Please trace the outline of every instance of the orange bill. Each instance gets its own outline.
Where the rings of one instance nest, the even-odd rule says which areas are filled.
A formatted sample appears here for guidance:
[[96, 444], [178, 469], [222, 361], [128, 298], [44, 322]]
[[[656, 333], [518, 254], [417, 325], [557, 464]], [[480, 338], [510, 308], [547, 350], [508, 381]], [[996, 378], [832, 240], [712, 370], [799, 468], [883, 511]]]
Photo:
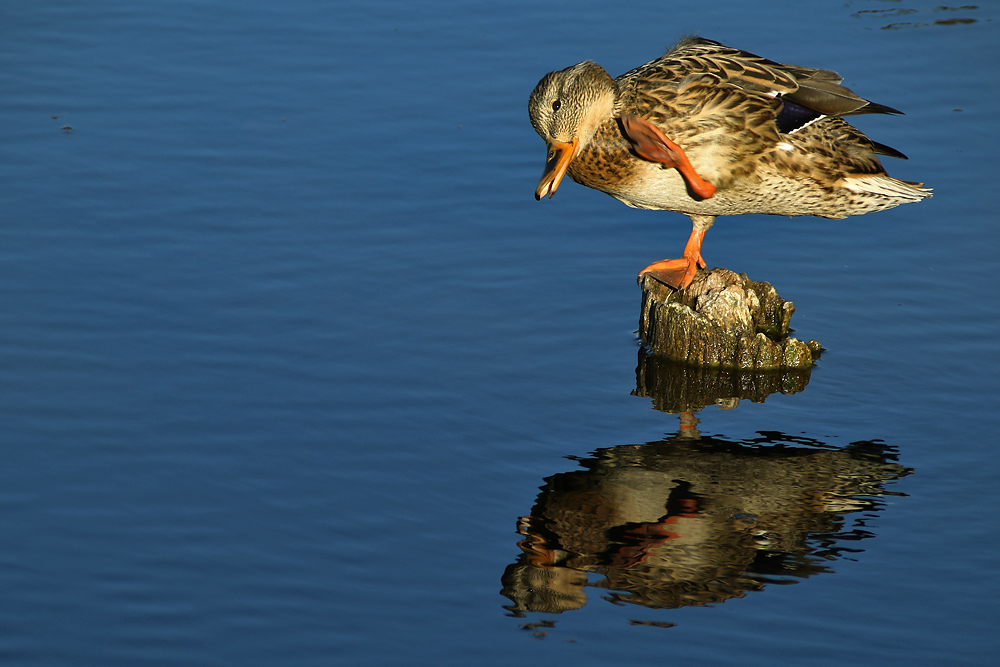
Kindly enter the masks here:
[[552, 197], [555, 193], [571, 162], [578, 154], [580, 146], [578, 138], [574, 138], [569, 143], [554, 141], [550, 143], [545, 169], [535, 193], [536, 200], [540, 200], [544, 196]]

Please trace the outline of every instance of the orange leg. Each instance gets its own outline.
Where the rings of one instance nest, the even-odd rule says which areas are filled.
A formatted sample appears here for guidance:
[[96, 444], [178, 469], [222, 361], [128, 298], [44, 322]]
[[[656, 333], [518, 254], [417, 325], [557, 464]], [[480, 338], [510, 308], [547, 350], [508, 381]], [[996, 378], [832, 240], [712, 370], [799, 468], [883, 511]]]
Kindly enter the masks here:
[[684, 289], [690, 285], [696, 273], [698, 267], [706, 268], [706, 264], [701, 255], [701, 247], [706, 230], [695, 227], [692, 231], [685, 248], [683, 258], [677, 259], [666, 259], [655, 262], [640, 271], [639, 276], [648, 274], [660, 281], [677, 289]]

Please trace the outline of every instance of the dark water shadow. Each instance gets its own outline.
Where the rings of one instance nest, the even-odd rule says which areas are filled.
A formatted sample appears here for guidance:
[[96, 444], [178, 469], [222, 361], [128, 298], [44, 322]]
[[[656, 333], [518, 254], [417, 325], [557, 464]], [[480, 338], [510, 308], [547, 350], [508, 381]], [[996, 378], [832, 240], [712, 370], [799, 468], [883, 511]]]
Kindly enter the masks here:
[[835, 560], [860, 551], [860, 542], [875, 535], [866, 525], [883, 508], [882, 496], [894, 495], [884, 485], [912, 472], [895, 462], [896, 450], [878, 441], [855, 442], [843, 448], [832, 448], [815, 439], [764, 432], [756, 439], [737, 441], [701, 436], [691, 418], [678, 433], [659, 442], [604, 448], [579, 461], [580, 469], [547, 477], [533, 508], [517, 522], [521, 555], [504, 571], [502, 592], [512, 603], [504, 607], [516, 617], [528, 612], [558, 613], [583, 607], [588, 602], [587, 588], [600, 589], [605, 600], [658, 609], [717, 603], [775, 584], [789, 584], [828, 571]]

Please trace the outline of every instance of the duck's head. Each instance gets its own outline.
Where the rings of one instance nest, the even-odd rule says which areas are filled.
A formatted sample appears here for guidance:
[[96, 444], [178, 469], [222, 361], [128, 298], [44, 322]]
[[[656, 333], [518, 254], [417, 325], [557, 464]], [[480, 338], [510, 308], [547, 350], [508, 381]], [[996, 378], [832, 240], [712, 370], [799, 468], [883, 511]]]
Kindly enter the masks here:
[[534, 129], [545, 140], [548, 147], [548, 155], [544, 172], [535, 193], [536, 200], [546, 196], [551, 197], [556, 191], [570, 163], [591, 140], [600, 125], [614, 115], [618, 92], [615, 82], [602, 67], [589, 60], [566, 69], [547, 74], [538, 84], [529, 98], [529, 115]]

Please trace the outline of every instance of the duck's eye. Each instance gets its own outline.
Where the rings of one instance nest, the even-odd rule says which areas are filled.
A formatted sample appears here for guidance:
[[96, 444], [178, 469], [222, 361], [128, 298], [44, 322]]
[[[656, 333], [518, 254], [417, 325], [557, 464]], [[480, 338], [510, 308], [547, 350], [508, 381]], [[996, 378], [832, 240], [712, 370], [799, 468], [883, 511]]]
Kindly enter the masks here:
[[559, 110], [561, 107], [561, 101], [557, 99], [555, 100], [554, 100], [552, 104], [552, 108], [554, 112]]

